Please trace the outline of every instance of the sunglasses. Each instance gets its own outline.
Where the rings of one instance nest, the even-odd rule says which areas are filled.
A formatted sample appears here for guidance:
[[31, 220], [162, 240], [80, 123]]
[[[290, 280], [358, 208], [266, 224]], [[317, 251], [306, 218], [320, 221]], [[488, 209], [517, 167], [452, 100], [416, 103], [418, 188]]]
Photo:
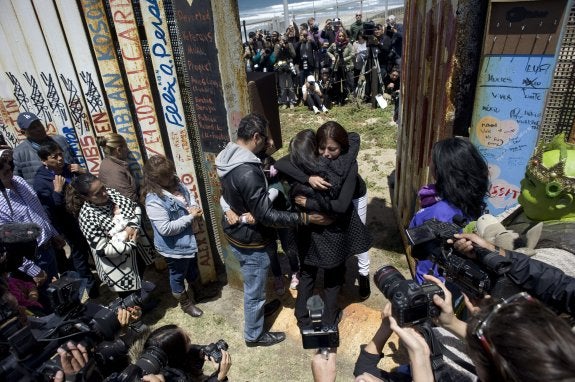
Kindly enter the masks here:
[[493, 318], [499, 310], [505, 306], [515, 303], [524, 302], [524, 301], [533, 302], [535, 299], [526, 292], [522, 292], [511, 296], [503, 300], [495, 306], [492, 310], [483, 320], [479, 321], [473, 333], [480, 341], [484, 350], [489, 354], [493, 356], [494, 350], [488, 339], [486, 337], [485, 333], [487, 329]]

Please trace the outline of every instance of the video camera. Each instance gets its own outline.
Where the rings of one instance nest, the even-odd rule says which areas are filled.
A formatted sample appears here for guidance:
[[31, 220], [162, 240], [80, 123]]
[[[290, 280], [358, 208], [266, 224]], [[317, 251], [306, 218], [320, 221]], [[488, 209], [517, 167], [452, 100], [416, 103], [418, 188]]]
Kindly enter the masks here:
[[363, 33], [367, 40], [368, 35], [369, 36], [373, 36], [374, 34], [375, 28], [375, 24], [372, 20], [364, 22], [363, 27]]
[[413, 247], [412, 253], [415, 258], [422, 259], [429, 258], [438, 265], [443, 276], [448, 280], [453, 282], [465, 293], [471, 297], [477, 298], [493, 293], [495, 286], [499, 284], [501, 277], [508, 269], [508, 263], [499, 261], [498, 255], [480, 247], [475, 247], [475, 251], [482, 260], [480, 265], [473, 261], [458, 255], [451, 244], [447, 243], [447, 239], [453, 239], [454, 234], [461, 232], [461, 226], [452, 223], [442, 222], [431, 218], [420, 226], [406, 230], [407, 237]]
[[112, 363], [118, 362], [122, 357], [126, 357], [132, 339], [129, 335], [122, 339], [115, 339], [116, 334], [120, 331], [120, 324], [117, 318], [117, 311], [120, 306], [125, 308], [143, 304], [138, 295], [133, 294], [124, 299], [118, 299], [106, 306], [88, 302], [81, 305], [80, 300], [82, 282], [72, 277], [65, 276], [48, 287], [49, 300], [56, 305], [52, 306], [56, 313], [40, 318], [29, 317], [27, 326], [20, 321], [18, 312], [5, 304], [0, 306], [0, 342], [9, 345], [9, 354], [0, 361], [0, 380], [41, 381], [47, 380], [60, 368], [53, 359], [59, 346], [70, 340], [86, 343], [90, 347], [94, 347], [94, 358], [99, 368], [108, 369]]
[[31, 223], [8, 223], [0, 225], [0, 272], [15, 272], [22, 264], [25, 257], [33, 261], [36, 257], [37, 243], [37, 239], [42, 231], [38, 225]]
[[441, 310], [433, 303], [433, 295], [438, 294], [440, 297], [445, 298], [443, 290], [435, 284], [431, 283], [426, 283], [419, 285], [415, 280], [406, 280], [396, 268], [392, 266], [384, 266], [374, 273], [374, 282], [377, 287], [392, 304], [392, 313], [399, 326], [410, 326], [419, 324], [424, 322], [431, 318], [439, 316]]
[[301, 330], [303, 347], [305, 349], [320, 349], [335, 348], [339, 346], [339, 334], [337, 325], [326, 325], [322, 323], [324, 303], [319, 295], [313, 295], [307, 301], [307, 306], [310, 318], [312, 322], [310, 327]]

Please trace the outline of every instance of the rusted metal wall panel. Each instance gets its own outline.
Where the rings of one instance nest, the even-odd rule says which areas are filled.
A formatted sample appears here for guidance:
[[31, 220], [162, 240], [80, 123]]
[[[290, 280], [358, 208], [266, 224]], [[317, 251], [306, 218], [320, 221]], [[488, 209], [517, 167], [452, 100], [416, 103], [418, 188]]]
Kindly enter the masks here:
[[[421, 1], [415, 0], [406, 2], [405, 24], [407, 28], [404, 38], [405, 43], [402, 61], [402, 105], [397, 155], [396, 176], [394, 195], [396, 214], [401, 233], [405, 241], [404, 230], [417, 208], [417, 192], [421, 186], [431, 182], [427, 168], [433, 143], [443, 138], [466, 132], [469, 125], [470, 112], [465, 108], [467, 101], [472, 99], [477, 72], [478, 53], [470, 51], [469, 46], [479, 46], [482, 38], [482, 24], [480, 20], [484, 20], [485, 8], [483, 1], [473, 0], [464, 1], [450, 0]], [[413, 272], [413, 260], [408, 252], [408, 259]]]

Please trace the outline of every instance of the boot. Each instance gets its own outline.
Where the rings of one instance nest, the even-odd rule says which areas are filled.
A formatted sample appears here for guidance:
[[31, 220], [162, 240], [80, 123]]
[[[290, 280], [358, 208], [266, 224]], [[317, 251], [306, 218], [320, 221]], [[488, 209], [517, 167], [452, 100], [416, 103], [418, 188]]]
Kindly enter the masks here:
[[189, 297], [185, 290], [184, 292], [178, 294], [172, 293], [174, 297], [179, 303], [182, 310], [186, 313], [193, 317], [200, 317], [203, 313], [203, 311], [193, 304], [192, 300]]
[[358, 279], [359, 287], [359, 296], [362, 302], [363, 301], [370, 297], [371, 290], [370, 292], [370, 287], [369, 276], [359, 275]]

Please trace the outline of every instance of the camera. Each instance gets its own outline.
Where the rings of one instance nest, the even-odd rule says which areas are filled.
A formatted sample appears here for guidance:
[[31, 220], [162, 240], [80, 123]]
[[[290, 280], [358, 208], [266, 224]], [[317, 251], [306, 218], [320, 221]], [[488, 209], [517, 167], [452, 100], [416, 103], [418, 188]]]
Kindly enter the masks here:
[[0, 273], [9, 272], [15, 272], [22, 264], [24, 257], [35, 261], [37, 246], [37, 239], [42, 231], [38, 225], [31, 223], [8, 223], [0, 225]]
[[317, 25], [313, 25], [311, 28], [311, 32], [315, 34], [316, 33], [319, 31], [319, 27]]
[[49, 285], [47, 289], [50, 302], [54, 305], [55, 313], [47, 316], [38, 318], [28, 317], [28, 325], [24, 325], [19, 319], [17, 312], [5, 304], [0, 304], [0, 341], [9, 345], [9, 353], [0, 362], [0, 380], [46, 380], [46, 375], [53, 374], [55, 365], [51, 359], [61, 344], [68, 340], [81, 341], [94, 348], [94, 357], [100, 368], [107, 368], [127, 355], [127, 350], [134, 336], [127, 335], [122, 339], [114, 339], [120, 328], [117, 316], [117, 308], [141, 305], [142, 301], [136, 293], [122, 299], [118, 299], [108, 306], [104, 306], [90, 302], [81, 303], [79, 297], [84, 280], [73, 277], [73, 273], [69, 272], [56, 282]]
[[430, 318], [439, 316], [441, 310], [433, 303], [433, 295], [438, 294], [440, 297], [445, 298], [443, 290], [438, 286], [432, 283], [426, 283], [419, 285], [415, 280], [406, 280], [396, 268], [392, 266], [384, 266], [377, 271], [374, 275], [374, 282], [387, 299], [391, 301], [393, 315], [399, 326], [412, 326], [426, 321]]
[[339, 346], [339, 334], [337, 325], [326, 325], [322, 323], [324, 303], [320, 296], [314, 295], [307, 300], [307, 306], [312, 323], [310, 327], [301, 330], [303, 349], [321, 349], [334, 348]]
[[363, 33], [367, 40], [367, 36], [374, 36], [375, 24], [373, 21], [368, 21], [363, 24]]
[[215, 363], [220, 363], [222, 359], [222, 350], [228, 351], [229, 346], [222, 338], [215, 343], [211, 343], [200, 348], [200, 355], [203, 359], [206, 356], [212, 359]]
[[437, 263], [443, 276], [447, 279], [454, 282], [463, 292], [473, 297], [481, 297], [490, 293], [495, 283], [496, 274], [503, 274], [506, 268], [493, 269], [494, 273], [493, 275], [489, 273], [490, 269], [484, 269], [476, 263], [470, 260], [457, 255], [453, 250], [452, 246], [447, 243], [447, 239], [452, 239], [455, 234], [461, 232], [461, 226], [452, 223], [442, 222], [435, 219], [431, 219], [417, 227], [406, 230], [406, 234], [409, 241], [413, 248], [413, 256], [420, 259], [430, 258]]

